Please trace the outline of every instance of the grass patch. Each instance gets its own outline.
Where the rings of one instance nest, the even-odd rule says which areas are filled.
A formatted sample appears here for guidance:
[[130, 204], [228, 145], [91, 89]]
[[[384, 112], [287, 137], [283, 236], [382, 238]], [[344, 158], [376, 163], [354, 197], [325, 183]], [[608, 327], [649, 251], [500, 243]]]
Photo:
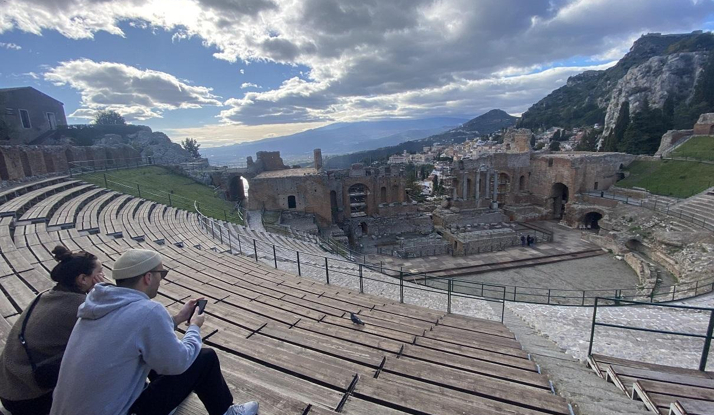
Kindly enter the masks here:
[[194, 212], [193, 200], [198, 201], [201, 212], [207, 216], [236, 223], [242, 223], [237, 213], [233, 209], [233, 203], [219, 198], [211, 188], [205, 185], [198, 183], [190, 178], [173, 173], [169, 170], [158, 166], [151, 166], [139, 168], [113, 171], [106, 173], [107, 182], [106, 186], [104, 173], [94, 173], [78, 176], [81, 180], [124, 193], [139, 196], [145, 199], [168, 205], [171, 201], [172, 206]]
[[626, 169], [631, 173], [628, 177], [618, 182], [616, 186], [626, 188], [639, 187], [644, 188], [655, 194], [683, 198], [689, 197], [702, 191], [714, 185], [714, 165], [696, 162], [668, 160], [646, 161], [636, 160]]
[[714, 161], [714, 137], [706, 136], [697, 136], [690, 139], [672, 152], [671, 157], [684, 157], [702, 160]]

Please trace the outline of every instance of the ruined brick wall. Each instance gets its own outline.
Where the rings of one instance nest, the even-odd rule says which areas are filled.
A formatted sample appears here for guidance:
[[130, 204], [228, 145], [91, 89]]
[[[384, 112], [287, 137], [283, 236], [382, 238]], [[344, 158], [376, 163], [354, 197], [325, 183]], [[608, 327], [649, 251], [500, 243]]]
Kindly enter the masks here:
[[279, 151], [262, 151], [257, 153], [257, 158], [256, 163], [261, 167], [263, 171], [271, 171], [287, 169], [288, 167], [284, 165]]
[[110, 147], [100, 146], [84, 147], [62, 146], [29, 146], [19, 145], [17, 146], [0, 146], [0, 181], [21, 181], [33, 178], [56, 174], [67, 174], [71, 162], [80, 163], [87, 166], [99, 169], [112, 166], [104, 160], [111, 155], [113, 164], [120, 165], [127, 160], [139, 158], [139, 153], [129, 145], [121, 145]]
[[531, 173], [529, 188], [541, 206], [549, 207], [550, 201], [558, 192], [556, 184], [561, 184], [567, 187], [568, 201], [573, 202], [575, 194], [591, 191], [608, 190], [618, 179], [618, 173], [635, 159], [635, 156], [621, 153], [574, 153], [572, 154], [544, 154], [534, 155], [531, 159]]
[[[249, 201], [249, 210], [278, 210], [295, 211], [314, 214], [320, 226], [328, 226], [331, 222], [331, 212], [329, 198], [329, 188], [326, 184], [324, 175], [315, 175], [308, 176], [267, 178], [256, 177], [250, 180]], [[296, 208], [289, 208], [289, 200], [291, 196], [295, 198]]]

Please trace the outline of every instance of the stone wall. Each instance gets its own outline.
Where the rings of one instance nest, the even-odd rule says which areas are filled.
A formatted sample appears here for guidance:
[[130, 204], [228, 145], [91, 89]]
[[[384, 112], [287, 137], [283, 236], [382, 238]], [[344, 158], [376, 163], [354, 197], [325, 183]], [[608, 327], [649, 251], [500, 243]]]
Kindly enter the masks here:
[[707, 113], [705, 114], [701, 114], [697, 122], [694, 126], [693, 131], [694, 135], [710, 135], [714, 134], [714, 113]]
[[[351, 219], [348, 224], [350, 234], [356, 239], [366, 235], [380, 237], [390, 235], [413, 234], [429, 235], [434, 229], [430, 214], [403, 214], [395, 217], [367, 217]], [[366, 234], [362, 230], [366, 228], [367, 230]]]
[[684, 139], [684, 138], [692, 136], [695, 130], [668, 130], [662, 137], [660, 145], [657, 151], [654, 155], [655, 157], [666, 154], [670, 148]]
[[127, 145], [82, 147], [64, 146], [0, 146], [0, 178], [4, 184], [8, 185], [15, 181], [24, 181], [28, 179], [33, 179], [49, 175], [68, 174], [70, 163], [79, 163], [90, 168], [102, 169], [106, 167], [112, 167], [123, 164], [128, 160], [134, 160], [141, 156], [135, 149]]

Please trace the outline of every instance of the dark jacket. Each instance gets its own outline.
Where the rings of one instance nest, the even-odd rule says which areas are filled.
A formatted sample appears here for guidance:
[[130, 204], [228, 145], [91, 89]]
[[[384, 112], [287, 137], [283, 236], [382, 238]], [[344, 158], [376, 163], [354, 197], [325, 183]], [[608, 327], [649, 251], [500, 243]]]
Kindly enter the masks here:
[[[77, 320], [77, 310], [86, 298], [86, 294], [68, 291], [58, 285], [51, 290], [43, 294], [31, 314], [26, 327], [25, 336], [27, 343], [31, 349], [35, 363], [64, 352], [73, 328]], [[26, 352], [18, 339], [27, 310], [26, 308], [15, 322], [6, 341], [6, 345], [0, 356], [0, 397], [13, 401], [33, 399], [48, 393], [52, 390], [40, 388], [34, 380], [30, 363]]]

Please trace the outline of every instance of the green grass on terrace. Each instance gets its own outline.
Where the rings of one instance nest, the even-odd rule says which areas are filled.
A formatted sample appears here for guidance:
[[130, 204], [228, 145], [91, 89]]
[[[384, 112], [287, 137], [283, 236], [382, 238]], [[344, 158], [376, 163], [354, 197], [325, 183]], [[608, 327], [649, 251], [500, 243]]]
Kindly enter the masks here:
[[618, 187], [628, 188], [637, 187], [644, 188], [655, 194], [685, 198], [701, 192], [714, 185], [714, 165], [690, 161], [663, 160], [653, 161], [646, 161], [636, 160], [626, 169], [631, 173], [628, 177], [616, 183]]
[[198, 200], [201, 212], [207, 216], [223, 220], [227, 217], [229, 221], [236, 223], [242, 223], [237, 213], [233, 209], [233, 202], [226, 201], [217, 196], [210, 187], [196, 182], [190, 178], [173, 173], [167, 169], [157, 166], [113, 171], [106, 173], [107, 183], [106, 187], [104, 173], [97, 172], [78, 176], [78, 179], [127, 194], [137, 196], [163, 204], [169, 205], [169, 193], [171, 193], [171, 202], [172, 206], [194, 212], [193, 200]]
[[702, 160], [714, 161], [714, 137], [710, 136], [697, 136], [690, 139], [672, 152], [671, 157], [684, 157]]

